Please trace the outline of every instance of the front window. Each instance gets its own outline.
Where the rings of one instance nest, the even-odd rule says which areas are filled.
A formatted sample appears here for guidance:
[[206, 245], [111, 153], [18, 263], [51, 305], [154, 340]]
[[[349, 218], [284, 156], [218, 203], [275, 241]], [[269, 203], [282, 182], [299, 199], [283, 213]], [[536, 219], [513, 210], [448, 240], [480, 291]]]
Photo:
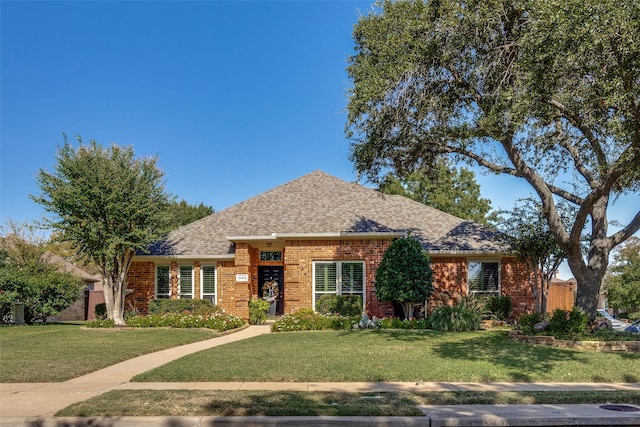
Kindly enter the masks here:
[[193, 271], [192, 266], [179, 266], [179, 294], [180, 298], [188, 299], [192, 299], [194, 294], [193, 287]]
[[170, 270], [169, 266], [156, 266], [156, 288], [155, 290], [156, 298], [170, 298], [170, 290], [171, 292], [170, 283]]
[[355, 262], [351, 261], [338, 261], [336, 262], [314, 262], [314, 308], [317, 301], [324, 295], [330, 294], [345, 295], [359, 295], [364, 303], [364, 263], [359, 261]]
[[202, 299], [207, 299], [211, 300], [215, 305], [216, 301], [216, 273], [215, 266], [211, 265], [202, 266], [201, 277], [201, 291]]
[[468, 285], [469, 293], [486, 294], [499, 294], [500, 290], [499, 285], [499, 262], [495, 261], [489, 262], [468, 261]]

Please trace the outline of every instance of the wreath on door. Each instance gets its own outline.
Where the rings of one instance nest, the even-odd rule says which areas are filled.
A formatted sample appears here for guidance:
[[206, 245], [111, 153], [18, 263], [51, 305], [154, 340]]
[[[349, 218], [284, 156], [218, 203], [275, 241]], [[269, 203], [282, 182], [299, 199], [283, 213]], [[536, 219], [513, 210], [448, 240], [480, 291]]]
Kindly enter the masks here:
[[272, 280], [265, 282], [262, 288], [263, 292], [263, 298], [271, 303], [272, 303], [277, 299], [279, 295], [279, 291], [278, 282], [275, 280]]

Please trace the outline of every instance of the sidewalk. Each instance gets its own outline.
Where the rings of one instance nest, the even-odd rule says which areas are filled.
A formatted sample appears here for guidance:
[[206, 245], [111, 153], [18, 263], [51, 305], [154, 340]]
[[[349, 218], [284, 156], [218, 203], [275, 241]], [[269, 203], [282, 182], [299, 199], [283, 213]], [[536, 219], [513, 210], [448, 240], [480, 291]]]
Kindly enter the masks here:
[[340, 391], [362, 393], [402, 391], [414, 392], [465, 391], [596, 391], [627, 390], [640, 392], [640, 383], [626, 383], [615, 384], [597, 383], [412, 383], [396, 382], [321, 383], [315, 382], [282, 383], [230, 382], [202, 383], [129, 383], [132, 377], [189, 354], [228, 343], [250, 338], [269, 332], [269, 325], [249, 326], [234, 333], [137, 357], [62, 383], [0, 383], [0, 426], [107, 426], [111, 427], [165, 425], [169, 426], [250, 425], [294, 425], [309, 424], [313, 426], [330, 425], [421, 425], [434, 427], [440, 425], [565, 425], [569, 424], [594, 425], [640, 425], [640, 412], [623, 412], [606, 410], [594, 405], [483, 405], [427, 406], [419, 408], [425, 413], [425, 417], [176, 417], [59, 418], [52, 418], [56, 412], [74, 403], [88, 399], [111, 390], [167, 389], [180, 390], [259, 390], [288, 391]]

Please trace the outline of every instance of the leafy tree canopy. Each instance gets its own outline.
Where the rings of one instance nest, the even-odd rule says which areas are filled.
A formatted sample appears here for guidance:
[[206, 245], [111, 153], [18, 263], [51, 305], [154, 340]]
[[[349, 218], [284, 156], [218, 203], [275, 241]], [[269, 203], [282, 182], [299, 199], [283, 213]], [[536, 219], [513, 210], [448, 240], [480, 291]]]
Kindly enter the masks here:
[[619, 247], [614, 254], [614, 259], [613, 263], [610, 267], [605, 280], [605, 291], [609, 304], [614, 308], [620, 310], [627, 310], [640, 311], [640, 238], [636, 237], [632, 237]]
[[115, 144], [106, 149], [93, 140], [86, 146], [78, 136], [79, 147], [73, 147], [65, 138], [64, 143], [58, 150], [53, 172], [40, 170], [36, 178], [42, 194], [31, 197], [45, 208], [52, 215], [46, 219], [45, 224], [71, 243], [80, 256], [89, 258], [96, 266], [102, 275], [108, 316], [118, 325], [123, 325], [124, 298], [126, 289], [126, 276], [132, 259], [136, 251], [144, 251], [166, 231], [169, 222], [168, 208], [171, 198], [164, 188], [162, 171], [157, 167], [157, 158], [136, 158], [132, 147], [120, 147]]
[[418, 241], [411, 237], [407, 237], [396, 240], [388, 247], [376, 272], [376, 291], [378, 300], [394, 302], [402, 304], [406, 318], [412, 318], [415, 304], [425, 302], [432, 293], [432, 272], [429, 259]]
[[174, 201], [170, 204], [169, 208], [170, 222], [169, 227], [173, 229], [190, 223], [205, 217], [214, 213], [213, 207], [205, 205], [201, 202], [197, 205], [190, 205], [184, 200], [179, 201], [181, 202]]
[[480, 187], [476, 182], [474, 173], [466, 168], [449, 167], [444, 161], [438, 161], [428, 173], [422, 170], [412, 172], [405, 178], [399, 178], [390, 173], [385, 176], [380, 185], [379, 190], [386, 194], [401, 195], [460, 218], [466, 219], [485, 224], [497, 221], [497, 214], [491, 213], [491, 204], [490, 200], [482, 198], [480, 192]]
[[[640, 9], [636, 1], [594, 0], [443, 0], [431, 1], [381, 1], [372, 13], [361, 18], [354, 31], [355, 54], [349, 58], [348, 72], [353, 84], [349, 97], [347, 135], [352, 139], [351, 156], [357, 170], [376, 183], [390, 171], [403, 177], [417, 169], [428, 169], [441, 156], [477, 164], [492, 172], [516, 176], [529, 182], [539, 198], [552, 234], [567, 255], [569, 265], [578, 282], [577, 304], [593, 318], [610, 251], [640, 229], [640, 211], [619, 231], [609, 235], [607, 214], [610, 202], [620, 195], [640, 190], [640, 62]], [[563, 224], [555, 202], [561, 198], [577, 208], [569, 226]], [[581, 253], [581, 236], [586, 227], [590, 236], [587, 259]]]

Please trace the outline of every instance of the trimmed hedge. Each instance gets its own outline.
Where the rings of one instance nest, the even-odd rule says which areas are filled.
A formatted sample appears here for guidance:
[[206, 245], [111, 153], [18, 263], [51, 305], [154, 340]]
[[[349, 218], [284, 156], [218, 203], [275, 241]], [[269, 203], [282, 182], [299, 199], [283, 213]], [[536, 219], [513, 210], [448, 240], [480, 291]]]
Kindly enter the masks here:
[[211, 314], [220, 312], [219, 307], [214, 304], [209, 300], [199, 299], [154, 299], [149, 301], [149, 305], [148, 312], [150, 315], [159, 314], [182, 313], [187, 312], [197, 314]]

